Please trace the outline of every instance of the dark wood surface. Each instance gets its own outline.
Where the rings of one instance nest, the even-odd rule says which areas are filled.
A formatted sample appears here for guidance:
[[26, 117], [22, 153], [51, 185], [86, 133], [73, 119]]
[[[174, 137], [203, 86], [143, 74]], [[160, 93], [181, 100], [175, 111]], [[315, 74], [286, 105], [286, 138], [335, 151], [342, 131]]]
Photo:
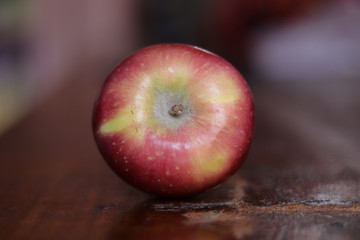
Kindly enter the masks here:
[[112, 172], [102, 159], [95, 145], [91, 130], [91, 119], [92, 105], [102, 76], [93, 76], [89, 73], [81, 73], [56, 94], [32, 112], [16, 126], [0, 137], [0, 239], [204, 239], [360, 239], [360, 112], [359, 81], [332, 81], [312, 83], [272, 83], [260, 82], [253, 86], [257, 117], [255, 138], [247, 161], [237, 174], [220, 186], [205, 193], [186, 199], [161, 199], [150, 196], [127, 185]]

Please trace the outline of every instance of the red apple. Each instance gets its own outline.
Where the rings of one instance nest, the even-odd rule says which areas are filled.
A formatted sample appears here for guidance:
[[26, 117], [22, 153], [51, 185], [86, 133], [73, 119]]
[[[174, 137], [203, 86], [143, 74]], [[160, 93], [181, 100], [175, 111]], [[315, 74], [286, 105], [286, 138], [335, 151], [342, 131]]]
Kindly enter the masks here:
[[244, 160], [249, 148], [252, 136], [254, 120], [252, 96], [249, 87], [240, 73], [229, 63], [221, 57], [197, 47], [181, 44], [159, 44], [139, 50], [118, 65], [105, 82], [95, 105], [93, 120], [94, 135], [98, 146], [104, 158], [113, 170], [124, 180], [134, 186], [147, 192], [160, 196], [175, 197], [196, 194], [219, 184], [236, 172]]

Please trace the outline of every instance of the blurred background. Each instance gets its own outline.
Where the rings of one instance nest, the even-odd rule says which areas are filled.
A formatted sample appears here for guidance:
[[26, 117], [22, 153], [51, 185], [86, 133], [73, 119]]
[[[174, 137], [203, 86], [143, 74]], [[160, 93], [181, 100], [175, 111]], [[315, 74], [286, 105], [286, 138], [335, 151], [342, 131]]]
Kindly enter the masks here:
[[360, 75], [360, 3], [355, 0], [241, 0], [149, 0], [145, 1], [133, 0], [73, 0], [69, 1], [43, 0], [26, 1], [22, 0], [0, 0], [0, 135], [33, 109], [58, 91], [70, 81], [85, 81], [74, 77], [81, 71], [100, 78], [95, 81], [90, 78], [86, 85], [98, 88], [111, 70], [125, 57], [135, 50], [150, 44], [166, 42], [179, 42], [197, 45], [219, 54], [234, 64], [247, 78], [251, 85], [259, 81], [267, 81], [277, 84], [281, 82], [300, 82], [308, 86], [315, 81], [323, 81], [357, 79]]
[[[180, 239], [239, 239], [298, 239], [358, 239], [360, 232], [360, 126], [360, 2], [355, 0], [76, 0], [0, 0], [0, 239]], [[189, 199], [169, 201], [153, 198], [127, 185], [117, 177], [103, 161], [93, 139], [91, 128], [91, 115], [94, 102], [102, 83], [119, 62], [134, 51], [145, 46], [164, 42], [177, 42], [197, 45], [218, 54], [234, 64], [246, 78], [254, 95], [256, 114], [255, 136], [248, 158], [239, 172], [219, 187]]]

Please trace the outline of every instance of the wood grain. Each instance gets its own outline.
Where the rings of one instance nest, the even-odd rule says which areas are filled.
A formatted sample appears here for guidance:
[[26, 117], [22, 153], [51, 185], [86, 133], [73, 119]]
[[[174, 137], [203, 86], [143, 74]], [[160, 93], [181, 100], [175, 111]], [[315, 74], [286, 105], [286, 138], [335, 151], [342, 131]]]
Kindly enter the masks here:
[[360, 232], [360, 129], [358, 124], [360, 120], [359, 81], [320, 82], [316, 84], [288, 83], [272, 83], [260, 82], [253, 86], [257, 119], [255, 139], [247, 161], [242, 169], [224, 184], [205, 193], [187, 199], [161, 199], [150, 196], [124, 184], [106, 165], [95, 146], [91, 131], [91, 112], [97, 89], [103, 76], [95, 76], [85, 71], [80, 71], [67, 86], [34, 111], [24, 120], [0, 138], [0, 239], [358, 239]]

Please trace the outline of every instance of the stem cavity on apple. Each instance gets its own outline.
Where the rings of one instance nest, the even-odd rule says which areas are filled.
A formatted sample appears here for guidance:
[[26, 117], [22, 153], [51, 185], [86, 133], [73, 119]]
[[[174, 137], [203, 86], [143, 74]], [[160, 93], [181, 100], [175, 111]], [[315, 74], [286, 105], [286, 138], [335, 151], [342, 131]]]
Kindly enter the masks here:
[[183, 112], [184, 110], [184, 106], [181, 104], [175, 104], [174, 107], [173, 105], [169, 111], [169, 114], [172, 116], [176, 117], [180, 116]]
[[166, 89], [168, 90], [155, 91], [154, 96], [155, 96], [154, 107], [154, 117], [162, 124], [168, 128], [173, 130], [177, 129], [187, 123], [192, 117], [191, 104], [189, 100], [189, 97], [187, 93], [182, 91], [178, 92]]

